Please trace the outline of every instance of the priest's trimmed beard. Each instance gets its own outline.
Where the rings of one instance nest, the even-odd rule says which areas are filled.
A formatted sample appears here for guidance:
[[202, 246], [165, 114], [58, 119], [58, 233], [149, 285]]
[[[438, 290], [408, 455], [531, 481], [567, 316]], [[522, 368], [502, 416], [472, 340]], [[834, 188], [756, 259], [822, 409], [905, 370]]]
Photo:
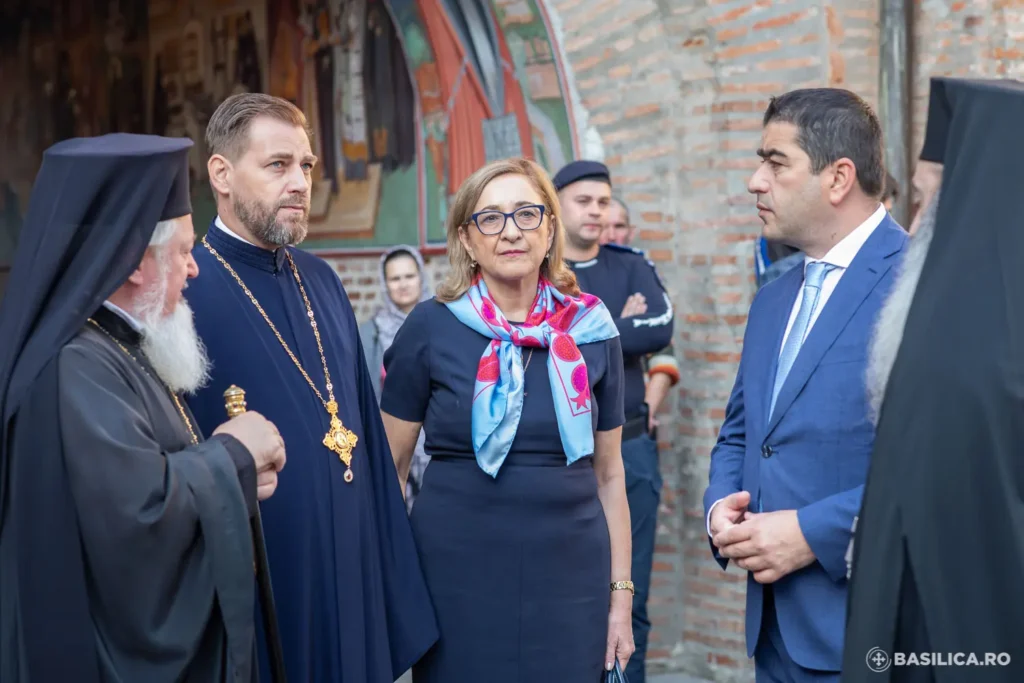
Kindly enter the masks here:
[[201, 388], [209, 381], [210, 363], [205, 349], [195, 329], [192, 310], [184, 298], [179, 301], [173, 313], [165, 315], [164, 311], [168, 287], [166, 255], [161, 253], [158, 257], [160, 275], [157, 283], [142, 293], [135, 305], [134, 315], [143, 327], [142, 338], [142, 351], [157, 374], [173, 392], [192, 393]]
[[924, 211], [917, 231], [912, 237], [894, 284], [877, 320], [871, 342], [868, 368], [866, 378], [866, 386], [870, 418], [876, 427], [891, 371], [901, 346], [906, 322], [914, 297], [916, 289], [929, 249], [934, 230], [940, 194], [937, 190]]
[[277, 220], [277, 212], [285, 206], [293, 205], [295, 200], [282, 200], [271, 207], [257, 200], [247, 202], [235, 197], [233, 201], [233, 209], [235, 214], [245, 227], [256, 237], [265, 243], [279, 247], [299, 244], [305, 239], [308, 229], [308, 205], [304, 204], [305, 212], [301, 219], [291, 224], [282, 223]]

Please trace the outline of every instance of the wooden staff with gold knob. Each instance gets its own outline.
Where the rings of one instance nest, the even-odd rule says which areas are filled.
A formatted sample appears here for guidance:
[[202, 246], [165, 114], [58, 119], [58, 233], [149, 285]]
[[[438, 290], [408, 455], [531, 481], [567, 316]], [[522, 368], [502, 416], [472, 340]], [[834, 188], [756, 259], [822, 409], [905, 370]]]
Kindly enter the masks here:
[[[283, 649], [276, 612], [270, 575], [270, 571], [260, 510], [258, 503], [251, 521], [251, 527], [256, 563], [255, 569], [268, 653], [272, 683], [286, 683], [287, 679], [284, 663]], [[246, 412], [245, 392], [240, 387], [233, 385], [224, 391], [225, 407], [229, 418], [233, 418]]]

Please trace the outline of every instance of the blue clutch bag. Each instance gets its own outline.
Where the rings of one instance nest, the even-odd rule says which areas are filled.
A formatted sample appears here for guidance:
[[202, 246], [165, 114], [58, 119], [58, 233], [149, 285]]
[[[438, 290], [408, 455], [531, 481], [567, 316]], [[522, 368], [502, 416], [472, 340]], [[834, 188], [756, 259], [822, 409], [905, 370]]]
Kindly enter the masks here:
[[629, 683], [616, 657], [613, 669], [610, 671], [606, 672], [605, 683]]

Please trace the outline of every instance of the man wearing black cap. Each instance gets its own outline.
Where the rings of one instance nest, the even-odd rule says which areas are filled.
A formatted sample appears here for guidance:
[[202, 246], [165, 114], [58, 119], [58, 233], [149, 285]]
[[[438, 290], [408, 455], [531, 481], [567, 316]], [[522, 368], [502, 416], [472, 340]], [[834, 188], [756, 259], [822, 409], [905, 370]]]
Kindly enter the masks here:
[[629, 662], [626, 674], [631, 683], [643, 683], [645, 655], [650, 627], [646, 606], [649, 590], [656, 534], [656, 520], [662, 482], [659, 471], [657, 446], [649, 431], [649, 407], [645, 402], [645, 360], [648, 355], [662, 350], [671, 343], [674, 324], [672, 304], [653, 266], [639, 250], [611, 243], [600, 245], [611, 202], [611, 182], [608, 168], [601, 162], [582, 160], [567, 164], [552, 178], [559, 196], [566, 237], [565, 259], [576, 274], [581, 289], [600, 298], [616, 318], [624, 357], [626, 422], [622, 432], [622, 450], [632, 529], [632, 580], [634, 584], [633, 627], [636, 650]]
[[250, 511], [273, 492], [285, 455], [277, 429], [254, 411], [225, 423], [205, 442], [182, 396], [203, 384], [209, 367], [181, 292], [197, 270], [190, 253], [194, 238], [188, 190], [188, 140], [118, 134], [60, 142], [45, 153], [12, 269], [12, 286], [0, 311], [0, 437], [0, 680], [27, 683], [133, 681], [248, 682], [254, 674], [254, 552], [249, 533]]
[[930, 243], [919, 265], [905, 268], [913, 292], [900, 301], [900, 312], [880, 334], [895, 336], [894, 344], [876, 345], [872, 361], [884, 366], [876, 437], [854, 541], [842, 681], [893, 681], [951, 683], [962, 681], [1013, 682], [1024, 680], [1024, 648], [1018, 621], [1024, 610], [1024, 459], [1024, 393], [1021, 380], [1024, 361], [1024, 233], [1019, 229], [1020, 159], [1024, 153], [1020, 124], [1024, 117], [1024, 84], [1010, 81], [974, 81], [933, 79], [926, 151], [945, 168], [936, 208], [924, 213], [915, 242], [931, 229]]

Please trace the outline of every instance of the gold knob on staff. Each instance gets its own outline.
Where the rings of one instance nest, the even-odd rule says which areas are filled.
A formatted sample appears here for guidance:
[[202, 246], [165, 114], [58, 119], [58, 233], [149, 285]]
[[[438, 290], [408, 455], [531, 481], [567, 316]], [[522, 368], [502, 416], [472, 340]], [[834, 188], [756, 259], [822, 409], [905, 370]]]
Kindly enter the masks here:
[[247, 406], [245, 399], [245, 391], [236, 385], [232, 385], [224, 392], [225, 406], [229, 418], [233, 418], [246, 412]]

